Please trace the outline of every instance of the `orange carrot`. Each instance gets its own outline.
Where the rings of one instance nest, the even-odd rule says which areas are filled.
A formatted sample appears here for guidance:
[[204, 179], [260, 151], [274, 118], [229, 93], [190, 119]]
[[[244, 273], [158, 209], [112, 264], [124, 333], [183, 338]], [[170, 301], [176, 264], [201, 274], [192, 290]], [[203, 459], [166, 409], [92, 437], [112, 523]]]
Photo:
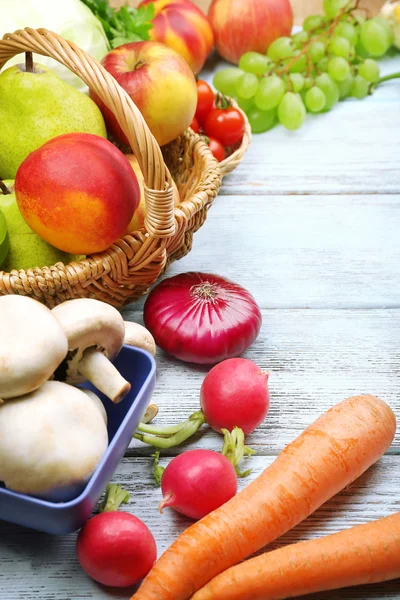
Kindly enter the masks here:
[[311, 593], [392, 580], [400, 577], [400, 512], [396, 514], [364, 525], [360, 525], [338, 533], [317, 539], [290, 545], [249, 560], [231, 568], [219, 575], [193, 596], [192, 600], [279, 600], [306, 595]]
[[241, 561], [294, 527], [334, 495], [351, 483], [379, 459], [389, 446], [394, 436], [396, 425], [395, 416], [387, 404], [375, 397], [366, 395], [347, 399], [328, 411], [291, 443], [263, 473], [236, 496], [224, 505], [188, 528], [157, 561], [134, 596], [133, 600], [187, 600], [215, 576]]

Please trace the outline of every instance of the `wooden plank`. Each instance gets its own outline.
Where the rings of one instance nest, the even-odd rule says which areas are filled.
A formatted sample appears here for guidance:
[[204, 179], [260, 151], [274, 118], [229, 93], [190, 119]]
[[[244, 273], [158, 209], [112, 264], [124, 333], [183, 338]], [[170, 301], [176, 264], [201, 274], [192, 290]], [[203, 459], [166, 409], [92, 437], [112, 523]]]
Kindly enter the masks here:
[[[400, 415], [400, 398], [398, 392], [400, 381], [399, 360], [400, 310], [263, 310], [263, 326], [258, 339], [245, 355], [270, 373], [271, 406], [266, 420], [248, 439], [248, 444], [256, 449], [258, 454], [276, 454], [295, 438], [324, 411], [349, 396], [365, 393], [377, 395], [390, 404], [396, 414]], [[156, 422], [163, 425], [179, 423], [199, 408], [199, 393], [207, 368], [183, 363], [157, 351], [157, 382], [153, 400], [160, 408]], [[220, 437], [205, 426], [194, 440], [199, 446], [220, 450], [222, 445]], [[154, 450], [135, 440], [130, 451], [148, 455]], [[125, 310], [123, 314], [125, 318], [141, 322], [141, 313]], [[391, 452], [400, 452], [400, 431], [398, 431]]]
[[[194, 237], [193, 248], [187, 256], [172, 264], [165, 276], [187, 271], [217, 272], [249, 288], [262, 308], [366, 308], [399, 307], [400, 261], [400, 238], [398, 234], [400, 223], [399, 196], [311, 196], [307, 197], [253, 196], [221, 196], [216, 199], [206, 222]], [[139, 309], [143, 306], [143, 298], [131, 307]]]
[[[63, 537], [52, 537], [0, 522], [0, 600], [37, 600], [73, 600], [113, 598], [117, 600], [128, 598], [133, 590], [107, 590], [89, 580], [80, 568], [75, 555], [75, 534]], [[385, 456], [381, 460], [348, 489], [330, 501], [307, 520], [269, 547], [270, 549], [291, 543], [336, 532], [351, 526], [386, 516], [400, 510], [400, 501], [398, 493], [398, 483], [400, 476], [400, 462], [397, 457]], [[153, 484], [150, 458], [123, 459], [113, 480], [131, 492], [131, 502], [123, 508], [144, 520], [155, 536], [159, 555], [171, 544], [178, 534], [190, 524], [190, 520], [178, 515], [169, 509], [162, 515], [157, 512], [157, 505], [161, 497], [160, 490]], [[357, 598], [398, 600], [400, 593], [400, 581], [391, 583], [360, 588], [316, 596], [314, 600], [340, 599], [349, 600]], [[252, 459], [253, 472], [249, 478], [240, 482], [240, 488], [261, 472], [273, 461], [273, 457], [258, 457]]]

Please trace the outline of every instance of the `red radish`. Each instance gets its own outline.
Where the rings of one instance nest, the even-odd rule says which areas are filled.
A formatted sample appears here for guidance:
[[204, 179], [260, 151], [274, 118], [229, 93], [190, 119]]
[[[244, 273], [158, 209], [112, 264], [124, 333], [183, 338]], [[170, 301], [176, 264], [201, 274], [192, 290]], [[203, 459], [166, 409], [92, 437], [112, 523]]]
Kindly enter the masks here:
[[248, 349], [258, 336], [262, 320], [261, 312], [252, 295], [243, 287], [225, 278], [216, 275], [194, 272], [187, 272], [165, 279], [153, 288], [145, 301], [144, 310], [144, 320], [146, 327], [154, 337], [157, 345], [170, 354], [181, 360], [201, 364], [215, 364], [225, 359], [238, 356]]
[[202, 409], [207, 423], [215, 430], [219, 432], [223, 429], [231, 430], [235, 427], [241, 428], [245, 434], [251, 433], [264, 419], [268, 413], [269, 405], [268, 373], [263, 372], [254, 362], [241, 358], [234, 358], [222, 362], [211, 369], [203, 381], [200, 400]]
[[182, 514], [193, 519], [200, 519], [222, 505], [237, 494], [237, 478], [234, 466], [225, 456], [210, 450], [191, 450], [183, 453], [174, 458], [164, 470], [161, 481], [161, 487], [164, 499], [159, 506], [160, 513], [166, 507], [170, 507]]
[[152, 534], [148, 528], [140, 519], [129, 513], [113, 511], [99, 514], [90, 519], [81, 530], [77, 539], [76, 549], [79, 562], [84, 571], [94, 580], [104, 585], [114, 587], [128, 587], [136, 584], [145, 577], [153, 565], [157, 557], [156, 543]]

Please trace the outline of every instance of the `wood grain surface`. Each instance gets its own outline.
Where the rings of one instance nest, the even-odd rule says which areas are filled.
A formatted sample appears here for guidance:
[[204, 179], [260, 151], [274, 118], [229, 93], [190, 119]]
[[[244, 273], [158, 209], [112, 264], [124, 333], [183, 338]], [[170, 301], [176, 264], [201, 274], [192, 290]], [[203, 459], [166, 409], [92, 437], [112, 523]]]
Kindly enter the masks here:
[[[386, 400], [400, 417], [400, 235], [400, 86], [396, 82], [383, 87], [365, 101], [345, 101], [325, 115], [309, 119], [301, 131], [289, 134], [280, 127], [264, 135], [254, 136], [253, 146], [238, 169], [226, 179], [203, 227], [195, 234], [192, 252], [169, 269], [167, 276], [190, 270], [217, 271], [251, 289], [262, 309], [263, 325], [259, 338], [245, 355], [270, 372], [271, 408], [266, 421], [247, 441], [258, 453], [248, 464], [253, 468], [249, 481], [271, 463], [278, 452], [328, 407], [355, 393], [373, 393]], [[75, 554], [76, 535], [53, 537], [0, 522], [0, 600], [97, 600], [129, 598], [131, 590], [117, 591], [104, 589], [88, 579], [78, 565]], [[399, 511], [400, 439], [399, 431], [389, 452], [361, 478], [270, 548], [336, 531]], [[156, 511], [161, 492], [152, 484], [152, 448], [134, 441], [113, 478], [131, 491], [131, 500], [126, 509], [145, 521], [154, 533], [160, 554], [190, 522], [168, 510], [162, 516]], [[153, 399], [160, 407], [158, 423], [176, 423], [198, 409], [200, 385], [208, 369], [181, 363], [157, 351], [157, 383]], [[309, 596], [307, 600], [400, 600], [400, 581]], [[189, 446], [221, 449], [221, 438], [204, 427]], [[143, 300], [122, 310], [125, 318], [141, 322]], [[400, 58], [385, 61], [385, 72], [400, 70]], [[206, 78], [222, 65], [210, 63]], [[166, 463], [176, 451], [163, 454], [162, 465]]]

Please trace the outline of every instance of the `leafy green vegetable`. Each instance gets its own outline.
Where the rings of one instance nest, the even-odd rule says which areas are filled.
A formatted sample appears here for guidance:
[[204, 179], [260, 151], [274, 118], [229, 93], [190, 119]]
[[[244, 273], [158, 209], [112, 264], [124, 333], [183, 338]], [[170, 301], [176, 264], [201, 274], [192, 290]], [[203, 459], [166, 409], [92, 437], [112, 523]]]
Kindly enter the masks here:
[[108, 0], [81, 0], [93, 13], [97, 17], [101, 23], [112, 48], [131, 42], [137, 41], [150, 40], [149, 32], [153, 26], [151, 22], [155, 15], [154, 5], [151, 3], [138, 8], [134, 8], [130, 6], [123, 6], [118, 9], [110, 7]]

